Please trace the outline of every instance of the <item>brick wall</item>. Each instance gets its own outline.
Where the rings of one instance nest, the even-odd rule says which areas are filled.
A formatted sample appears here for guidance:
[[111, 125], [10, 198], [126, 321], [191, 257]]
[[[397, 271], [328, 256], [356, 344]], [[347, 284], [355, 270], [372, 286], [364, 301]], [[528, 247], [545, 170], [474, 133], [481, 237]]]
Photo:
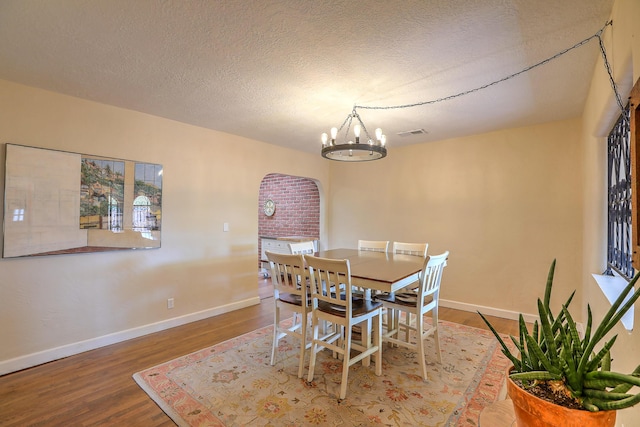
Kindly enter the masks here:
[[[268, 174], [262, 180], [259, 192], [258, 211], [259, 225], [258, 236], [272, 237], [289, 236], [307, 236], [315, 238], [319, 238], [320, 203], [319, 190], [314, 181], [304, 178], [278, 174]], [[264, 214], [263, 209], [264, 203], [268, 198], [275, 202], [275, 213], [269, 217]], [[258, 257], [260, 257], [261, 249], [261, 243], [259, 238], [258, 245]]]

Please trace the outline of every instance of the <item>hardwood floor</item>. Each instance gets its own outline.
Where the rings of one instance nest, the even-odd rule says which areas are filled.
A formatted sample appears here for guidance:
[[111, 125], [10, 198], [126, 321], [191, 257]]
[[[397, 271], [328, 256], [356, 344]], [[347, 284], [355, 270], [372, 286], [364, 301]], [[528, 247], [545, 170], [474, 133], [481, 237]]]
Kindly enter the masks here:
[[[132, 378], [133, 373], [155, 365], [224, 341], [272, 323], [273, 307], [269, 280], [259, 279], [262, 302], [258, 305], [94, 350], [0, 377], [0, 425], [4, 427], [15, 426], [120, 426], [133, 427], [176, 426], [171, 420], [140, 388]], [[440, 307], [440, 319], [485, 329], [485, 325], [477, 314]], [[488, 316], [498, 331], [509, 334], [517, 334], [517, 322]]]

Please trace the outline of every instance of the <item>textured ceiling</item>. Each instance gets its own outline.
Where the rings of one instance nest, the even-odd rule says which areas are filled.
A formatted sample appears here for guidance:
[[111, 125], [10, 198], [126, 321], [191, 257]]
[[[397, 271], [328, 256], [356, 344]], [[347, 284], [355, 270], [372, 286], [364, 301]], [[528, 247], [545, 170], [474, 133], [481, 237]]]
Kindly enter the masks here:
[[[0, 78], [306, 151], [319, 151], [321, 133], [341, 124], [354, 105], [385, 107], [430, 101], [482, 86], [529, 67], [596, 33], [608, 20], [614, 0], [282, 0], [278, 1], [206, 0], [1, 0], [0, 11]], [[600, 49], [595, 39], [555, 60], [509, 80], [471, 94], [443, 102], [403, 109], [357, 110], [368, 128], [383, 127], [390, 150], [398, 146], [580, 116]], [[401, 137], [396, 133], [423, 128], [429, 134]]]

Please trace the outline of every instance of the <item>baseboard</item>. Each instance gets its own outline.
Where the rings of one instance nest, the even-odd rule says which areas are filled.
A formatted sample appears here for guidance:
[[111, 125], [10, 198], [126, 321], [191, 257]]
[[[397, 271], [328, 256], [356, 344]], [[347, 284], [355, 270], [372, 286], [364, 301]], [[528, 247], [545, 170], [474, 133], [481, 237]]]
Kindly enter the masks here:
[[[512, 311], [477, 305], [476, 305], [441, 299], [440, 298], [439, 303], [440, 306], [450, 308], [471, 312], [480, 312], [484, 315], [488, 315], [518, 321], [520, 313]], [[533, 323], [539, 320], [539, 316], [534, 314], [529, 314], [523, 313], [524, 320], [528, 323]], [[576, 322], [576, 327], [580, 336], [584, 336], [584, 325], [580, 322]]]
[[[157, 332], [239, 309], [261, 303], [259, 296], [230, 304], [185, 315], [99, 337], [54, 348], [3, 361], [0, 361], [0, 376], [91, 350]], [[480, 312], [484, 314], [514, 320], [518, 320], [520, 313], [512, 311], [442, 299], [439, 300], [440, 306], [471, 312]], [[528, 314], [523, 314], [525, 321], [532, 323], [538, 319], [538, 315]], [[580, 331], [583, 325], [578, 324]]]
[[124, 341], [157, 332], [239, 309], [261, 303], [259, 297], [254, 297], [245, 300], [193, 313], [114, 333], [30, 354], [11, 359], [0, 361], [0, 376], [84, 352]]
[[[459, 302], [455, 301], [447, 300], [441, 298], [439, 301], [439, 305], [443, 307], [452, 308], [464, 311], [473, 312], [480, 312], [484, 315], [488, 315], [518, 321], [520, 313], [518, 312], [490, 307]], [[523, 313], [524, 320], [529, 323], [532, 323], [540, 318], [536, 315]]]

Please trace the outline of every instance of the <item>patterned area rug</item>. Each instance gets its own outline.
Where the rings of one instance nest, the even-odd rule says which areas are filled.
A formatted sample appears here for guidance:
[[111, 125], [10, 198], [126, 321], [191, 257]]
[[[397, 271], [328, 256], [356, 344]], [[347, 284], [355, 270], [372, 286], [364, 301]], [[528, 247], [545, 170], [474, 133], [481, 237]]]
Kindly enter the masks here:
[[134, 379], [178, 426], [294, 426], [311, 425], [334, 426], [477, 426], [480, 411], [498, 398], [509, 362], [502, 354], [496, 340], [488, 331], [441, 321], [440, 336], [443, 364], [437, 362], [431, 337], [426, 341], [429, 381], [422, 380], [415, 353], [406, 349], [383, 347], [383, 376], [376, 377], [373, 366], [352, 365], [349, 374], [346, 400], [338, 401], [341, 373], [341, 361], [332, 358], [330, 351], [319, 352], [313, 384], [297, 378], [298, 342], [289, 337], [282, 339], [276, 365], [270, 366], [272, 326], [266, 327], [192, 354], [181, 357], [135, 374]]

